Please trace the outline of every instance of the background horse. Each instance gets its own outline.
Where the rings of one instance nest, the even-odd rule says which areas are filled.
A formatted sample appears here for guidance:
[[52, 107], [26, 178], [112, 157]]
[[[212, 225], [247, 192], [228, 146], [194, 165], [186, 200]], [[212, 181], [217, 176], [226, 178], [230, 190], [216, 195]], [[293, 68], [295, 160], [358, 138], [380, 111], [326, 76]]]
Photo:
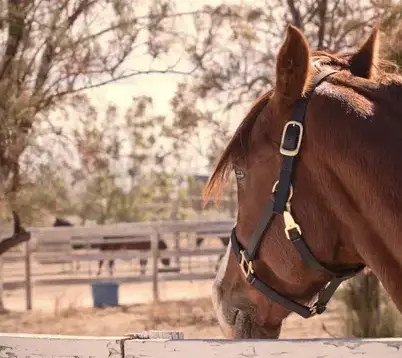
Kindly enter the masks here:
[[[91, 244], [90, 249], [98, 249], [102, 252], [103, 251], [134, 250], [147, 251], [151, 249], [151, 241], [147, 236], [142, 240], [134, 241], [130, 243], [117, 243], [95, 244]], [[73, 226], [70, 222], [64, 219], [57, 218], [52, 226]], [[146, 265], [148, 260], [141, 257], [140, 262], [140, 272], [142, 275], [145, 274]], [[115, 261], [116, 260], [112, 259], [108, 261], [109, 274], [112, 275], [114, 274], [114, 269]], [[104, 236], [103, 239], [107, 241], [115, 239], [117, 240], [126, 239], [129, 237], [113, 236]], [[158, 250], [166, 250], [167, 248], [165, 241], [159, 239], [158, 246]], [[76, 250], [86, 248], [87, 246], [83, 244], [73, 244], [71, 249]], [[162, 264], [166, 267], [170, 266], [170, 258], [162, 258], [161, 260]], [[101, 273], [104, 260], [98, 260], [98, 270], [97, 275], [99, 276]], [[77, 270], [79, 270], [79, 261], [77, 264]]]
[[[219, 268], [213, 287], [213, 301], [219, 323], [227, 338], [277, 338], [280, 334], [282, 322], [293, 311], [306, 318], [323, 313], [330, 298], [342, 281], [358, 273], [366, 266], [376, 275], [398, 308], [402, 313], [402, 247], [401, 242], [402, 222], [402, 168], [399, 164], [402, 151], [402, 78], [391, 64], [379, 60], [378, 29], [374, 30], [365, 43], [354, 52], [335, 55], [320, 51], [311, 51], [303, 33], [289, 25], [285, 41], [278, 52], [275, 88], [258, 99], [235, 133], [223, 153], [207, 186], [206, 195], [219, 193], [219, 188], [233, 170], [236, 177], [238, 190], [238, 216], [227, 250]], [[311, 307], [304, 306], [318, 294], [318, 299]]]
[[[73, 226], [73, 224], [67, 220], [56, 217], [53, 227], [58, 227]], [[82, 249], [86, 246], [82, 244], [72, 244], [71, 248], [73, 249], [71, 250], [77, 250]], [[78, 272], [80, 269], [80, 263], [81, 262], [77, 261], [75, 267], [75, 268]]]
[[[141, 240], [135, 237], [131, 237], [136, 240], [129, 243], [108, 243], [100, 245], [97, 245], [100, 251], [108, 251], [131, 250], [137, 250], [146, 251], [151, 250], [151, 241], [149, 237], [145, 237]], [[148, 260], [145, 258], [140, 258], [140, 271], [141, 275], [145, 274], [146, 267]], [[114, 258], [108, 261], [109, 274], [113, 276], [114, 266]], [[167, 248], [165, 241], [160, 239], [158, 242], [158, 250], [166, 250]], [[114, 239], [119, 240], [128, 238], [130, 237], [112, 236], [106, 236], [102, 239], [112, 240]], [[170, 258], [162, 258], [161, 260], [162, 264], [166, 267], [170, 267]], [[100, 260], [99, 262], [97, 275], [100, 275], [102, 269], [103, 261], [104, 260]]]

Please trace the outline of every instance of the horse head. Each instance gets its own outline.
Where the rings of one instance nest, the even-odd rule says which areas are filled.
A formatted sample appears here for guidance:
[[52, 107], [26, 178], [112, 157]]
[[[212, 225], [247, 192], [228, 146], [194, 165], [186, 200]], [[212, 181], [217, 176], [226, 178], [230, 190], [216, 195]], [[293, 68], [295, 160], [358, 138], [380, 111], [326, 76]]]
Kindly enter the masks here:
[[402, 285], [398, 284], [402, 273], [402, 246], [399, 239], [402, 226], [402, 168], [399, 164], [402, 150], [402, 123], [401, 118], [402, 79], [389, 63], [378, 59], [378, 28], [355, 52], [336, 54], [311, 50], [303, 34], [296, 27], [288, 26], [286, 38], [278, 53], [276, 67], [276, 81], [273, 88], [257, 100], [234, 134], [223, 153], [207, 186], [206, 195], [216, 194], [233, 171], [237, 181], [238, 205], [237, 220], [225, 255], [221, 262], [213, 287], [213, 301], [219, 323], [225, 335], [230, 338], [279, 338], [283, 320], [293, 311], [306, 318], [324, 312], [329, 299], [342, 281], [358, 273], [365, 267], [369, 267], [381, 281], [398, 308], [402, 311]]

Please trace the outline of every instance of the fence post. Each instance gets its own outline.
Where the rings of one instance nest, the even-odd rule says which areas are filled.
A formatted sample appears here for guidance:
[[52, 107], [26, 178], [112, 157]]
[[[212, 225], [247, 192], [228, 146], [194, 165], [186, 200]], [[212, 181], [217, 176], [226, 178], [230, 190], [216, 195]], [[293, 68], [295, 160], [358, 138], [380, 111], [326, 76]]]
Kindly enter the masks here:
[[159, 301], [158, 280], [158, 268], [159, 250], [159, 246], [160, 234], [159, 227], [152, 237], [151, 241], [152, 255], [152, 281], [153, 299], [154, 303]]
[[31, 252], [29, 242], [28, 240], [26, 243], [25, 241], [25, 280], [26, 300], [26, 309], [27, 311], [32, 310], [32, 295], [31, 274]]
[[[172, 221], [176, 221], [178, 220], [178, 216], [180, 205], [180, 196], [178, 195], [177, 199], [173, 201], [172, 211], [171, 215], [171, 219]], [[176, 231], [175, 231], [173, 235], [174, 235], [174, 248], [177, 252], [180, 251], [180, 232]], [[180, 271], [180, 258], [178, 254], [174, 259], [176, 265], [179, 269]]]
[[5, 311], [4, 302], [4, 263], [2, 255], [0, 255], [0, 312], [1, 312]]

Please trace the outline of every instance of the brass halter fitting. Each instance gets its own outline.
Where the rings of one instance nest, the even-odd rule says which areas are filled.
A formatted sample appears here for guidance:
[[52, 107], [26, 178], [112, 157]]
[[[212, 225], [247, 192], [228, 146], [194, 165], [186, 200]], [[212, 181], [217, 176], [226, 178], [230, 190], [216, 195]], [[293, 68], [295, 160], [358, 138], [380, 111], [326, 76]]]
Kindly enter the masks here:
[[249, 274], [254, 274], [253, 262], [251, 259], [250, 261], [246, 259], [244, 250], [241, 250], [240, 253], [241, 256], [240, 267], [246, 279], [251, 275]]
[[312, 317], [316, 315], [317, 315], [318, 311], [317, 313], [317, 308], [314, 304], [313, 306], [309, 308], [310, 313], [310, 317]]
[[283, 215], [285, 226], [285, 234], [289, 241], [291, 239], [290, 236], [290, 231], [294, 230], [295, 228], [298, 232], [300, 236], [301, 235], [301, 231], [300, 227], [295, 221], [291, 213], [287, 211], [285, 211], [284, 210]]
[[[290, 190], [288, 198], [286, 204], [286, 209], [290, 214], [291, 210], [291, 200], [293, 196], [293, 187], [294, 186], [290, 185]], [[274, 184], [272, 189], [272, 193], [275, 193], [277, 189], [278, 183], [279, 185], [279, 180], [277, 180]]]
[[[290, 190], [287, 202], [291, 203], [290, 202], [293, 196], [293, 187], [294, 186], [290, 185]], [[279, 180], [277, 180], [274, 184], [272, 189], [272, 193], [275, 193], [277, 189], [278, 183], [279, 185]]]

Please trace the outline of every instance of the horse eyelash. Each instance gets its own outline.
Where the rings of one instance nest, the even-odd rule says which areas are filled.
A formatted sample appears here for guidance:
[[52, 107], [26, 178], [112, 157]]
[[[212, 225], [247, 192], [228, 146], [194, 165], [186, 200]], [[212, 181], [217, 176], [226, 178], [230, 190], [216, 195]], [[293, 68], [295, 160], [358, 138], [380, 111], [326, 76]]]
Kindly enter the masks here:
[[240, 179], [238, 180], [244, 179], [245, 175], [245, 172], [242, 170], [238, 168], [234, 168], [235, 175], [237, 179]]

